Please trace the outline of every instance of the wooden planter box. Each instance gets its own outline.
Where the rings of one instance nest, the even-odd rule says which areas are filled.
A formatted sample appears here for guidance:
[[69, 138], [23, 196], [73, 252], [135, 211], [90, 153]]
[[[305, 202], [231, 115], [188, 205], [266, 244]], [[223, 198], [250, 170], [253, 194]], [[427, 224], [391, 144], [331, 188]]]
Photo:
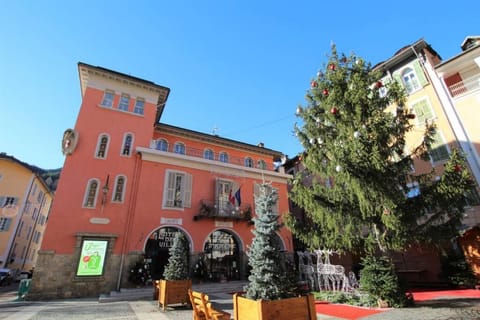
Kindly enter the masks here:
[[251, 300], [235, 293], [233, 298], [234, 318], [236, 320], [316, 320], [317, 318], [315, 309], [314, 298], [312, 294], [304, 296], [269, 301], [265, 300]]
[[163, 280], [159, 280], [158, 287], [158, 303], [161, 308], [165, 311], [167, 305], [172, 304], [185, 304], [189, 303], [188, 289], [191, 289], [192, 285], [191, 279], [183, 280], [165, 280], [161, 279]]

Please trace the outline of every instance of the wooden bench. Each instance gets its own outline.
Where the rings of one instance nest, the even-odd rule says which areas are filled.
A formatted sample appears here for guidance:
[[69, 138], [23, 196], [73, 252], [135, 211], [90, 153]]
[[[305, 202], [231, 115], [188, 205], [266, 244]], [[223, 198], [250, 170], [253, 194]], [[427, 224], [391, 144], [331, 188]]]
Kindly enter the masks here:
[[188, 292], [190, 299], [193, 311], [193, 320], [230, 320], [231, 318], [230, 313], [221, 310], [217, 310], [213, 307], [211, 302], [209, 300], [209, 296], [201, 292], [193, 291], [189, 288]]

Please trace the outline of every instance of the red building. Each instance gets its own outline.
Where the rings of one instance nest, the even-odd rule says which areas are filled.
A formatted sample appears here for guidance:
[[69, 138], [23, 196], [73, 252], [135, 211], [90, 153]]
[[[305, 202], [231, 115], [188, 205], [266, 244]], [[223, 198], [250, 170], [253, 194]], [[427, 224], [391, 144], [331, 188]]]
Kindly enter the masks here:
[[[153, 279], [160, 278], [168, 258], [168, 249], [176, 232], [182, 232], [190, 243], [190, 270], [199, 261], [204, 262], [206, 279], [215, 280], [245, 278], [248, 273], [246, 251], [253, 238], [251, 218], [255, 216], [254, 197], [258, 184], [265, 180], [277, 190], [279, 196], [276, 208], [280, 214], [288, 212], [287, 181], [290, 175], [285, 174], [281, 163], [282, 153], [264, 147], [262, 143], [253, 145], [169, 125], [160, 122], [170, 89], [151, 82], [103, 68], [80, 63], [78, 67], [82, 98], [82, 102], [75, 127], [65, 131], [62, 141], [62, 149], [66, 157], [29, 294], [31, 299], [96, 295], [129, 286], [128, 275], [133, 264], [144, 257]], [[278, 248], [292, 253], [292, 236], [285, 227], [278, 232]]]

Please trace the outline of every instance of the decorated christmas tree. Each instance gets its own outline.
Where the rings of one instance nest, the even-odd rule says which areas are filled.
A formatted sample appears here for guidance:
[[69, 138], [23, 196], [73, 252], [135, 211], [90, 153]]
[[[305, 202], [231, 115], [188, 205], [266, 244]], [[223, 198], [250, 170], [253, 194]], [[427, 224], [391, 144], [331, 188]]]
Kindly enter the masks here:
[[188, 278], [188, 251], [187, 242], [185, 238], [181, 232], [176, 232], [174, 240], [172, 245], [169, 250], [170, 256], [169, 258], [163, 274], [165, 280], [184, 280]]
[[297, 112], [300, 122], [295, 127], [295, 133], [305, 149], [300, 158], [305, 169], [292, 179], [291, 199], [307, 213], [307, 221], [298, 221], [290, 215], [287, 224], [294, 234], [307, 245], [313, 248], [325, 247], [343, 251], [367, 253], [401, 250], [413, 243], [437, 243], [457, 235], [463, 212], [465, 190], [471, 188], [472, 182], [462, 154], [453, 148], [442, 175], [434, 171], [424, 174], [415, 173], [412, 169], [414, 159], [430, 160], [429, 155], [436, 130], [435, 123], [426, 122], [415, 145], [407, 144], [409, 135], [421, 129], [415, 126], [415, 117], [405, 105], [406, 97], [404, 91], [396, 81], [381, 80], [384, 75], [372, 68], [370, 64], [353, 54], [349, 56], [338, 53], [333, 45], [328, 61], [312, 82], [306, 96], [307, 105], [298, 107]]
[[276, 245], [277, 237], [276, 232], [281, 226], [278, 220], [280, 215], [273, 210], [278, 197], [276, 190], [272, 188], [270, 184], [264, 182], [260, 187], [258, 196], [255, 197], [255, 205], [256, 217], [253, 219], [255, 227], [252, 231], [254, 235], [252, 243], [247, 253], [251, 270], [247, 285], [245, 288], [247, 298], [254, 300], [260, 299], [271, 300], [287, 297], [292, 295], [291, 281], [286, 273], [284, 260], [281, 253]]

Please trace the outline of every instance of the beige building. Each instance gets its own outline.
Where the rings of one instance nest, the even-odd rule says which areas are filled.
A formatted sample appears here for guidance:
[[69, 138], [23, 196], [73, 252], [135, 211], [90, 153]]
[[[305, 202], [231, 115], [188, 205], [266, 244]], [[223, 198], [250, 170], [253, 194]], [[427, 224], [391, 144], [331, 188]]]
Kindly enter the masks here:
[[16, 272], [32, 270], [35, 266], [38, 251], [40, 247], [54, 195], [49, 186], [40, 175], [40, 170], [4, 153], [0, 153], [0, 267], [12, 269]]

